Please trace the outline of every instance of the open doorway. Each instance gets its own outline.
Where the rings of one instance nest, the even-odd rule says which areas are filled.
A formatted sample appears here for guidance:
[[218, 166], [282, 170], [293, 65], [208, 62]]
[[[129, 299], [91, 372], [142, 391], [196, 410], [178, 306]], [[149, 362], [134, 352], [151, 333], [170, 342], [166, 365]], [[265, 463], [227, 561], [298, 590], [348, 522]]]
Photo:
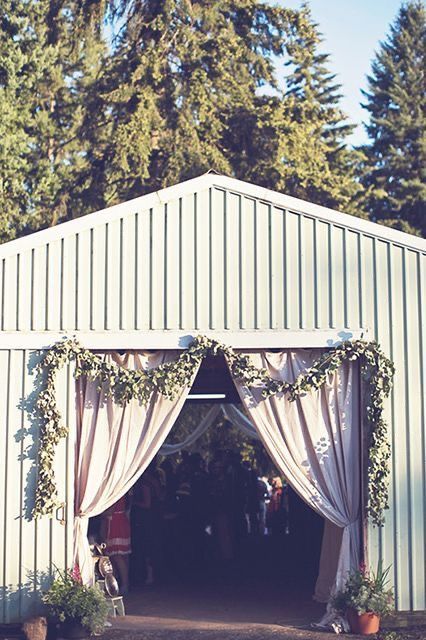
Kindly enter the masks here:
[[[310, 604], [318, 571], [323, 525], [323, 520], [292, 491], [285, 478], [278, 472], [262, 444], [246, 435], [219, 413], [210, 428], [186, 450], [167, 457], [160, 454], [132, 489], [126, 506], [132, 510], [131, 552], [128, 556], [130, 593], [126, 597], [126, 612], [137, 614], [150, 608], [151, 614], [182, 609], [182, 598], [187, 597], [187, 603], [208, 599], [210, 604], [216, 603], [217, 616], [221, 617], [229, 593], [238, 593], [249, 609], [262, 598], [281, 607], [284, 601]], [[212, 406], [222, 403], [239, 404], [239, 397], [223, 358], [215, 357], [204, 360], [182, 411], [165, 444], [181, 442], [194, 430]], [[103, 535], [105, 518], [101, 516], [91, 524], [91, 534]], [[272, 614], [263, 602], [263, 610]]]

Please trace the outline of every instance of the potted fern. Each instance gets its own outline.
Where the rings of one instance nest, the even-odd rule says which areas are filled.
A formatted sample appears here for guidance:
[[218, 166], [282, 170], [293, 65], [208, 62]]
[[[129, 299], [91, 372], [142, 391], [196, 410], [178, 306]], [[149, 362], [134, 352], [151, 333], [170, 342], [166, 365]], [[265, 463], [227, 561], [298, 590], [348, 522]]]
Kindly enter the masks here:
[[58, 625], [61, 638], [86, 638], [94, 634], [100, 634], [104, 629], [108, 613], [108, 606], [104, 595], [97, 586], [87, 586], [83, 584], [78, 567], [72, 571], [63, 573], [58, 571], [48, 591], [44, 593], [42, 598], [48, 609], [51, 619]]
[[338, 612], [346, 616], [352, 632], [362, 635], [370, 635], [378, 632], [380, 625], [380, 620], [382, 616], [391, 612], [393, 608], [393, 592], [388, 587], [388, 575], [390, 567], [383, 571], [380, 562], [376, 572], [368, 571], [365, 565], [361, 565], [360, 569], [350, 573], [343, 589], [332, 596], [330, 602], [332, 607]]

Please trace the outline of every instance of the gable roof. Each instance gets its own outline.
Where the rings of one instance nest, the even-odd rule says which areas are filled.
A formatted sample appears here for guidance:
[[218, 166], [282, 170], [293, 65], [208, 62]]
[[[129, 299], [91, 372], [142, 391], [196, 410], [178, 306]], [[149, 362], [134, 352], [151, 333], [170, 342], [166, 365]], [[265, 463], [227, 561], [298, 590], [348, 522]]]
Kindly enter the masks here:
[[91, 228], [99, 224], [104, 224], [133, 214], [137, 211], [149, 209], [155, 205], [168, 202], [205, 189], [214, 188], [224, 189], [236, 194], [255, 199], [274, 206], [301, 214], [373, 237], [419, 251], [426, 251], [426, 240], [422, 238], [328, 208], [237, 179], [213, 173], [207, 173], [200, 176], [95, 212], [55, 226], [25, 236], [0, 245], [0, 259], [68, 236]]

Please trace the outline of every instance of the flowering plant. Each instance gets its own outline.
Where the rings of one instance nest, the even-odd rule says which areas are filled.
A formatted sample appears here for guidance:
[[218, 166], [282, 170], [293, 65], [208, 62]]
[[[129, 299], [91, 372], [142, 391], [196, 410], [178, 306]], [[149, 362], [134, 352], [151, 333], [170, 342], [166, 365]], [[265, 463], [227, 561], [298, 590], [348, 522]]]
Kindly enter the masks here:
[[359, 569], [350, 573], [343, 589], [330, 598], [331, 606], [337, 611], [344, 614], [348, 609], [352, 608], [360, 615], [366, 613], [373, 613], [379, 615], [383, 615], [389, 613], [393, 608], [393, 590], [388, 588], [388, 575], [390, 567], [383, 571], [381, 563], [379, 563], [376, 573], [368, 570], [363, 563]]
[[83, 584], [78, 566], [74, 570], [62, 573], [57, 570], [57, 574], [49, 590], [42, 596], [42, 600], [47, 606], [51, 616], [61, 623], [77, 623], [91, 633], [98, 633], [103, 631], [108, 612], [108, 606], [105, 597], [99, 588], [95, 586], [87, 586]]

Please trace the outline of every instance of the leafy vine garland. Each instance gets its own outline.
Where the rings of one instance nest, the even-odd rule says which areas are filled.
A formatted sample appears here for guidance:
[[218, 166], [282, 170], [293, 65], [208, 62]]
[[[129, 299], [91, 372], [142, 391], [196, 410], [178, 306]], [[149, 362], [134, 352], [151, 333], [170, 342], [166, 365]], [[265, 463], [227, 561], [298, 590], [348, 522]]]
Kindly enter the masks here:
[[82, 347], [76, 339], [65, 339], [52, 346], [38, 365], [40, 373], [45, 373], [44, 386], [37, 399], [37, 409], [40, 415], [41, 426], [38, 479], [33, 516], [51, 515], [57, 504], [57, 493], [53, 465], [56, 445], [68, 434], [68, 428], [64, 425], [56, 402], [55, 385], [56, 376], [60, 369], [71, 361], [75, 362], [74, 377], [87, 376], [90, 380], [99, 380], [99, 386], [121, 406], [135, 398], [145, 405], [155, 389], [169, 399], [175, 398], [182, 388], [190, 383], [196, 368], [207, 355], [223, 355], [227, 360], [233, 376], [249, 387], [263, 386], [262, 395], [266, 398], [278, 393], [286, 393], [291, 401], [309, 392], [320, 388], [326, 381], [328, 376], [337, 370], [343, 362], [360, 360], [362, 378], [367, 383], [368, 397], [366, 412], [369, 447], [368, 478], [369, 495], [367, 509], [373, 524], [380, 526], [384, 523], [384, 511], [388, 506], [388, 485], [390, 446], [387, 435], [387, 426], [383, 415], [385, 398], [390, 394], [394, 372], [394, 365], [385, 355], [377, 343], [362, 340], [346, 341], [321, 354], [311, 367], [297, 377], [294, 382], [280, 381], [271, 378], [266, 369], [259, 369], [252, 364], [249, 356], [234, 352], [231, 348], [207, 337], [199, 336], [174, 361], [163, 364], [151, 370], [131, 370], [106, 361], [101, 356]]

